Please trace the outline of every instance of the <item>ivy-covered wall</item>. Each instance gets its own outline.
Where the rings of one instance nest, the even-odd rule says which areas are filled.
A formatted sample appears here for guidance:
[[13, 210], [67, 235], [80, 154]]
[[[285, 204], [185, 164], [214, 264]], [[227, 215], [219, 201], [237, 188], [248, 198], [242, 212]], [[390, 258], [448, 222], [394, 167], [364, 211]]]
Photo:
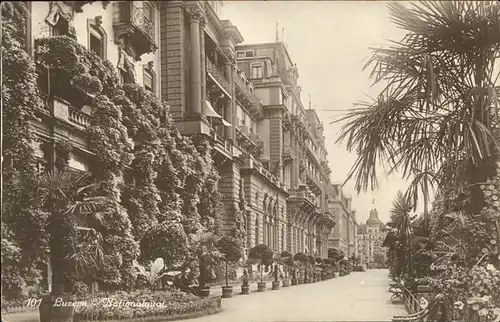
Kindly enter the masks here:
[[[16, 34], [26, 26], [23, 4], [2, 3], [2, 33], [4, 126], [4, 189], [21, 181], [23, 189], [7, 189], [4, 195], [2, 224], [2, 261], [9, 264], [2, 268], [6, 296], [18, 296], [13, 292], [37, 283], [40, 278], [39, 271], [34, 268], [42, 259], [23, 256], [31, 249], [45, 247], [48, 229], [40, 225], [36, 217], [38, 213], [28, 201], [33, 197], [25, 194], [30, 184], [29, 178], [36, 176], [32, 145], [38, 138], [28, 122], [35, 119], [42, 105], [36, 83], [37, 76], [36, 66], [42, 66], [68, 81], [64, 84], [92, 106], [91, 124], [85, 129], [89, 140], [88, 149], [95, 154], [91, 169], [93, 179], [100, 184], [100, 193], [110, 198], [106, 205], [106, 214], [95, 228], [103, 237], [104, 264], [94, 278], [107, 289], [125, 289], [133, 286], [132, 259], [151, 260], [162, 256], [168, 266], [190, 265], [196, 250], [191, 245], [194, 235], [202, 231], [220, 232], [220, 224], [218, 216], [220, 201], [218, 186], [219, 175], [213, 163], [211, 146], [204, 136], [184, 137], [173, 126], [167, 105], [150, 92], [135, 84], [120, 85], [115, 67], [108, 61], [104, 61], [74, 40], [66, 36], [37, 38], [36, 46], [43, 49], [43, 55], [35, 55], [35, 62], [24, 50]], [[125, 173], [134, 183], [120, 184]], [[84, 276], [72, 276], [75, 281]]]

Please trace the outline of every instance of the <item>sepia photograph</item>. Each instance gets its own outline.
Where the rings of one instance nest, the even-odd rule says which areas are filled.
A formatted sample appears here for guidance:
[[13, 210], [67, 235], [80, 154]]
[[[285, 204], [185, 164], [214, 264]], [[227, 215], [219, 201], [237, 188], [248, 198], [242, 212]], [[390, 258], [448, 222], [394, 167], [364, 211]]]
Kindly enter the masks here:
[[227, 1], [167, 0], [163, 1], [1, 1], [1, 9], [1, 295], [1, 320], [8, 322], [131, 322], [176, 321], [205, 322], [355, 322], [500, 322], [500, 1], [435, 1], [323, 0]]

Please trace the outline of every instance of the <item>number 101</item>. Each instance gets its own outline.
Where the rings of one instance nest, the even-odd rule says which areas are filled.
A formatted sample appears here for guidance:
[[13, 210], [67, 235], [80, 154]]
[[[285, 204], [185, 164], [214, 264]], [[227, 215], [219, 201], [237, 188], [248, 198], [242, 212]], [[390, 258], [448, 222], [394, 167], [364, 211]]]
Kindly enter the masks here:
[[26, 300], [26, 305], [29, 306], [40, 306], [42, 298], [38, 299], [33, 298], [31, 299]]

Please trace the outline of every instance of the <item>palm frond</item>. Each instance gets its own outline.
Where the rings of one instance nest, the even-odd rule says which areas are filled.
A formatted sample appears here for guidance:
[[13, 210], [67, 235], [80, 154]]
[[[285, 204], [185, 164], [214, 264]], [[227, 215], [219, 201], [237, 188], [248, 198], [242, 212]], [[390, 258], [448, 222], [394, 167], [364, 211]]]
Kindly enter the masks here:
[[390, 172], [401, 171], [404, 178], [413, 180], [406, 195], [410, 197], [415, 206], [419, 196], [428, 194], [433, 186], [443, 183], [460, 186], [466, 182], [466, 173], [470, 164], [479, 165], [492, 156], [497, 137], [492, 132], [491, 116], [498, 101], [494, 87], [494, 58], [500, 54], [500, 9], [493, 1], [477, 2], [445, 1], [439, 2], [421, 2], [408, 7], [398, 2], [387, 5], [391, 18], [397, 26], [408, 32], [401, 41], [393, 41], [389, 48], [373, 49], [373, 54], [363, 69], [371, 68], [370, 78], [376, 83], [388, 82], [378, 98], [370, 103], [361, 103], [333, 122], [343, 124], [337, 142], [345, 143], [349, 152], [356, 152], [358, 156], [345, 181], [355, 179], [355, 187], [358, 192], [377, 188], [377, 165], [381, 163], [390, 166]]

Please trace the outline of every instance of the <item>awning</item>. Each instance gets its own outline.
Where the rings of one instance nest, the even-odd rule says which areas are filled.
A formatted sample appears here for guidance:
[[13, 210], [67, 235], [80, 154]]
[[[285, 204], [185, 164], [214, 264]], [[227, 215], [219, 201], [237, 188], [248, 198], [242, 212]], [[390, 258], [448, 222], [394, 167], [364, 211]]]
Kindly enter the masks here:
[[210, 117], [221, 119], [223, 119], [222, 116], [217, 113], [211, 104], [208, 100], [205, 100], [205, 116]]
[[205, 115], [208, 117], [210, 117], [214, 118], [214, 121], [219, 122], [221, 122], [223, 125], [227, 127], [231, 127], [233, 125], [232, 124], [225, 120], [222, 116], [217, 113], [211, 104], [208, 100], [205, 100], [205, 107], [206, 107], [205, 111]]

